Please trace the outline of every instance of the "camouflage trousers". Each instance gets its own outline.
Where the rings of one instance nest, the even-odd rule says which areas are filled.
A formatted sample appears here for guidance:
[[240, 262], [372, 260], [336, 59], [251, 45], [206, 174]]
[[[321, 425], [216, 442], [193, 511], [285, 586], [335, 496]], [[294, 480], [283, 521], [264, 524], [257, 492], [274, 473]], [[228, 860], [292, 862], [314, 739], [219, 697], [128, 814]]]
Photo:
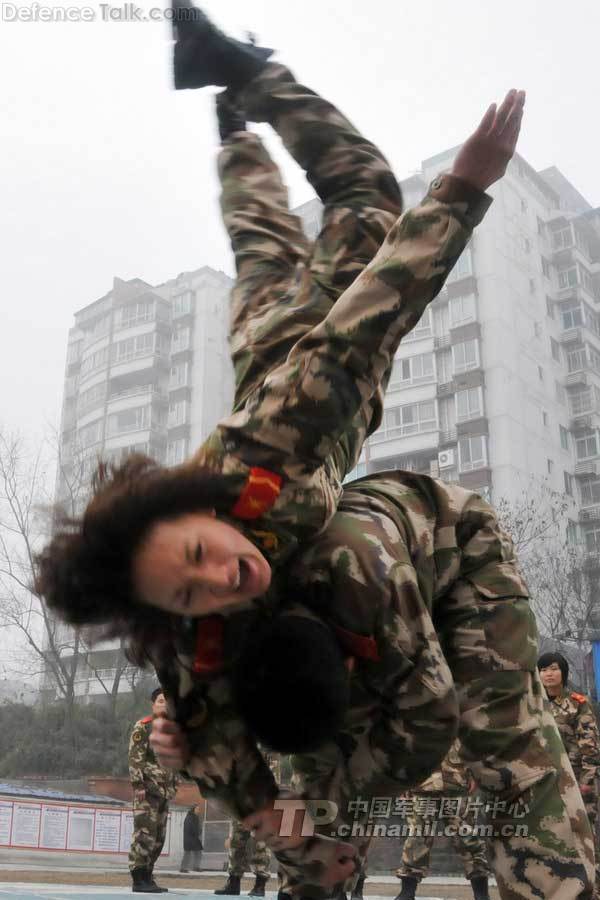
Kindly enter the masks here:
[[[218, 165], [222, 188], [221, 203], [223, 218], [235, 256], [237, 278], [231, 296], [230, 347], [235, 376], [234, 410], [240, 409], [251, 392], [263, 385], [266, 375], [282, 362], [299, 339], [323, 321], [335, 303], [375, 255], [402, 210], [401, 189], [382, 154], [334, 106], [294, 80], [290, 72], [281, 65], [269, 64], [235, 101], [241, 103], [249, 120], [271, 124], [296, 162], [300, 165], [323, 204], [322, 226], [315, 242], [308, 241], [299, 218], [289, 211], [287, 192], [278, 169], [256, 133], [237, 133], [223, 146]], [[353, 468], [367, 433], [379, 425], [387, 377], [342, 439], [338, 450], [344, 470]]]
[[415, 797], [414, 800], [434, 800], [434, 806], [430, 815], [427, 809], [422, 813], [416, 809], [407, 815], [406, 823], [410, 831], [403, 847], [401, 868], [397, 869], [397, 876], [412, 876], [420, 880], [426, 876], [429, 869], [431, 849], [435, 838], [435, 829], [449, 829], [445, 832], [451, 837], [454, 845], [461, 857], [466, 879], [488, 875], [490, 871], [487, 859], [486, 841], [472, 831], [479, 824], [475, 805], [468, 803], [469, 796], [448, 796], [449, 803], [455, 805], [456, 812], [444, 818], [439, 817], [439, 805], [443, 795], [428, 794], [423, 797]]
[[141, 868], [152, 870], [162, 850], [165, 841], [168, 815], [168, 799], [147, 793], [143, 801], [134, 801], [133, 805], [134, 815], [133, 832], [128, 861], [130, 871]]
[[256, 875], [269, 877], [270, 873], [271, 852], [263, 841], [255, 841], [248, 830], [244, 829], [239, 823], [234, 821], [230, 828], [230, 842], [228, 862], [228, 870], [230, 875], [242, 877], [248, 868]]

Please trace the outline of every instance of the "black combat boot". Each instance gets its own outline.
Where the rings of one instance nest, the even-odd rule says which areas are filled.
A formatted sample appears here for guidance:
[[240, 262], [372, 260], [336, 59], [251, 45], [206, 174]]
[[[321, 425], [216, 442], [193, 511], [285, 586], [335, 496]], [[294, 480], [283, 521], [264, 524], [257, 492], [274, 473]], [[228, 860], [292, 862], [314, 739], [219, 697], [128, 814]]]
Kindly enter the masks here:
[[230, 874], [224, 886], [221, 888], [214, 891], [215, 895], [227, 895], [236, 896], [240, 894], [241, 877]]
[[490, 896], [488, 890], [488, 880], [487, 876], [476, 876], [470, 879], [473, 893], [474, 900], [490, 900]]
[[351, 900], [364, 900], [363, 895], [363, 888], [366, 877], [364, 874], [361, 874], [358, 879], [355, 886], [352, 891], [351, 896]]
[[402, 876], [402, 889], [395, 899], [396, 900], [415, 900], [416, 891], [419, 881], [417, 878], [410, 876]]
[[216, 86], [239, 88], [256, 76], [264, 67], [265, 63], [273, 53], [272, 49], [259, 47], [252, 43], [243, 43], [227, 36], [216, 27], [201, 10], [193, 6], [189, 0], [172, 0], [173, 20], [173, 29], [176, 40], [174, 51], [174, 87], [179, 90]]
[[145, 868], [137, 868], [130, 871], [133, 884], [132, 885], [132, 892], [161, 893], [161, 890], [153, 881], [149, 870]]
[[151, 869], [149, 872], [149, 880], [152, 885], [156, 888], [157, 888], [159, 892], [164, 893], [169, 892], [168, 888], [160, 887], [156, 882], [154, 878], [153, 872]]
[[255, 882], [253, 887], [248, 893], [249, 896], [254, 897], [265, 897], [265, 888], [268, 881], [268, 876], [256, 874], [255, 878]]

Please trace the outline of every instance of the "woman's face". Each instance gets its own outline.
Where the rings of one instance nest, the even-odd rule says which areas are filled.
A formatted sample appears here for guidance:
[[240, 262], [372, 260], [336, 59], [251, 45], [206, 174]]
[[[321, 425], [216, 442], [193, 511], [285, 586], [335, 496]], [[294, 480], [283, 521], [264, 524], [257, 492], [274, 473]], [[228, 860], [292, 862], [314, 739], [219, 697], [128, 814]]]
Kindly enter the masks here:
[[540, 678], [545, 688], [554, 691], [559, 691], [562, 686], [562, 672], [558, 663], [554, 662], [544, 668], [540, 669]]
[[265, 593], [271, 581], [271, 569], [266, 559], [242, 533], [210, 512], [185, 514], [175, 519], [158, 522], [152, 529], [133, 557], [133, 578], [137, 594], [145, 604], [182, 616], [200, 617], [243, 605]]

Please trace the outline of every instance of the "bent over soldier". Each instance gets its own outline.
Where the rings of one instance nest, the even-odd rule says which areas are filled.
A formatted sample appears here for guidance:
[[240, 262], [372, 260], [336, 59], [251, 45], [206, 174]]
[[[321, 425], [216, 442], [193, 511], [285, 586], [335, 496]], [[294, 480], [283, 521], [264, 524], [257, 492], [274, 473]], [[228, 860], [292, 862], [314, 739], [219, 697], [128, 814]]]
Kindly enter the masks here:
[[[471, 881], [474, 900], [489, 900], [488, 885], [489, 868], [485, 840], [470, 831], [477, 825], [473, 807], [468, 798], [473, 778], [460, 758], [460, 742], [456, 740], [441, 764], [440, 769], [423, 782], [409, 799], [410, 804], [407, 819], [410, 832], [404, 843], [402, 855], [402, 866], [396, 873], [402, 880], [402, 890], [395, 900], [414, 900], [418, 883], [427, 875], [436, 826], [441, 823], [451, 829], [452, 842], [462, 858], [466, 878]], [[448, 815], [441, 815], [441, 801], [448, 804]]]
[[179, 777], [172, 771], [160, 765], [149, 743], [150, 732], [154, 718], [166, 715], [167, 703], [163, 690], [157, 687], [152, 693], [152, 714], [138, 721], [131, 734], [129, 748], [129, 770], [133, 791], [134, 826], [129, 855], [129, 867], [132, 879], [132, 892], [163, 892], [154, 880], [153, 868], [162, 850], [166, 834], [169, 801], [176, 793]]

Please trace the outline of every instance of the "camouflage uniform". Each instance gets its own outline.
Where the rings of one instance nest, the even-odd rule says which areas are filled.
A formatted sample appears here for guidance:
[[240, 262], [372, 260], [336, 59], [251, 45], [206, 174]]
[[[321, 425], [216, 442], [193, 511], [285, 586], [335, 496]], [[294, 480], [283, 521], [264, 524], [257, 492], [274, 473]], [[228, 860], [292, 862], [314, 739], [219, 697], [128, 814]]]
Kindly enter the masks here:
[[[482, 785], [508, 799], [528, 795], [532, 838], [498, 841], [497, 872], [514, 897], [554, 896], [575, 897], [589, 880], [590, 834], [579, 814], [580, 804], [568, 763], [562, 768], [560, 739], [543, 699], [535, 667], [537, 643], [525, 586], [515, 569], [510, 540], [501, 532], [491, 509], [480, 498], [458, 488], [400, 473], [341, 491], [341, 481], [356, 463], [365, 437], [380, 424], [383, 394], [397, 346], [439, 290], [489, 204], [489, 198], [450, 175], [435, 180], [423, 202], [394, 223], [400, 210], [400, 192], [382, 156], [334, 108], [301, 86], [281, 66], [269, 65], [240, 97], [249, 119], [271, 122], [325, 204], [323, 232], [311, 248], [287, 206], [286, 193], [276, 170], [256, 135], [236, 134], [220, 154], [224, 217], [236, 255], [238, 279], [233, 295], [231, 346], [236, 375], [234, 414], [221, 423], [187, 466], [202, 464], [228, 476], [232, 522], [256, 544], [274, 568], [273, 587], [265, 603], [278, 604], [287, 593], [290, 555], [302, 541], [294, 582], [309, 595], [314, 585], [316, 614], [347, 630], [371, 637], [378, 659], [361, 663], [352, 678], [353, 698], [344, 733], [315, 756], [297, 760], [309, 796], [334, 799], [343, 807], [360, 792], [376, 793], [384, 774], [397, 788], [418, 784], [440, 763], [457, 729], [456, 680], [461, 711], [461, 734], [471, 768]], [[161, 661], [161, 679], [176, 698], [176, 716], [187, 732], [193, 754], [188, 768], [205, 796], [216, 797], [238, 820], [270, 803], [278, 788], [252, 737], [237, 716], [226, 672], [205, 672], [200, 658], [216, 636], [203, 620], [182, 623], [178, 663]], [[296, 891], [317, 897], [321, 849], [310, 843], [298, 853], [278, 853]]]
[[[169, 800], [176, 794], [179, 776], [158, 763], [149, 741], [152, 725], [152, 715], [137, 722], [132, 732], [129, 745], [129, 772], [134, 794], [133, 808], [134, 812], [134, 827], [129, 854], [129, 870], [147, 869], [151, 872], [162, 850], [166, 834]], [[145, 799], [140, 801], [135, 798], [135, 791], [145, 791]]]
[[600, 840], [598, 836], [598, 780], [600, 765], [600, 736], [594, 711], [588, 699], [584, 695], [574, 692], [564, 693], [547, 699], [574, 771], [575, 777], [579, 785], [594, 837], [596, 860], [596, 897], [600, 899]]
[[[466, 834], [464, 828], [478, 825], [475, 806], [467, 802], [470, 776], [460, 759], [460, 743], [455, 741], [437, 772], [433, 773], [418, 789], [411, 798], [413, 802], [406, 820], [410, 831], [403, 847], [401, 868], [397, 870], [398, 877], [410, 876], [420, 880], [427, 875], [434, 838], [433, 834], [424, 833], [426, 825], [436, 827], [442, 826], [454, 829], [453, 842], [462, 859], [466, 878], [471, 879], [478, 876], [488, 877], [490, 871], [488, 863], [485, 840], [475, 834]], [[444, 817], [440, 816], [442, 799], [447, 800], [450, 813]], [[421, 801], [431, 799], [436, 803], [430, 814], [427, 810], [427, 804]]]
[[[252, 872], [257, 876], [270, 877], [271, 853], [264, 841], [254, 841], [249, 830], [243, 828], [239, 822], [232, 820], [230, 828], [230, 845], [228, 859], [228, 870], [230, 875], [242, 877], [249, 866]], [[263, 751], [266, 760], [278, 784], [281, 782], [279, 757], [275, 754]]]

